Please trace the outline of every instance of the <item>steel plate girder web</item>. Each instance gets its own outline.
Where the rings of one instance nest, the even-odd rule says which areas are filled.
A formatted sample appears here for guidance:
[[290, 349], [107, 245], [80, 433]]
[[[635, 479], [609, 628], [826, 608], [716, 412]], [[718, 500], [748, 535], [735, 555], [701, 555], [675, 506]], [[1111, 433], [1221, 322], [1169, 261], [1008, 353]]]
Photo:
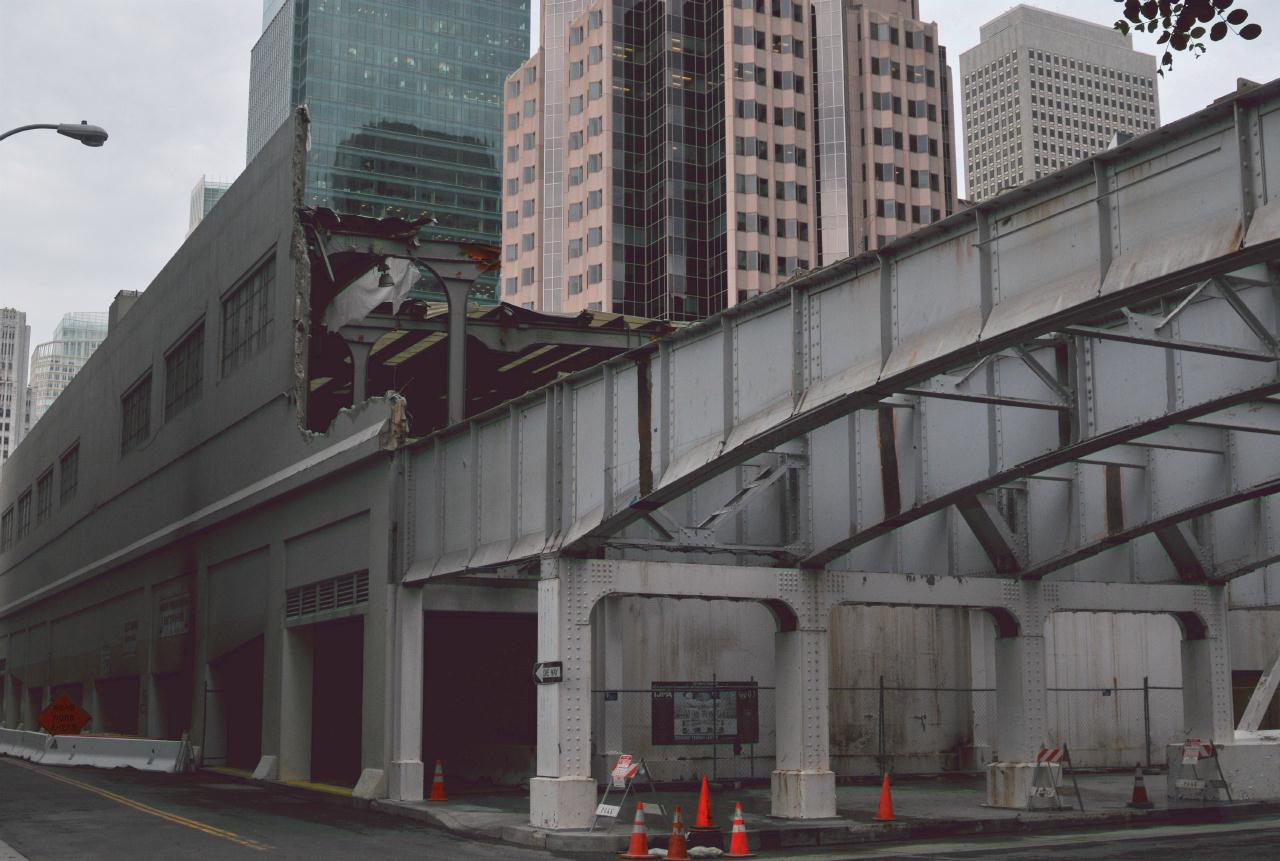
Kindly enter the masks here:
[[[1035, 341], [1074, 323], [1083, 323], [1119, 311], [1122, 307], [1166, 295], [1220, 274], [1280, 256], [1280, 240], [1276, 240], [1196, 265], [1189, 269], [1107, 294], [1008, 331], [923, 362], [895, 375], [885, 376], [861, 390], [804, 408], [804, 396], [796, 399], [803, 406], [733, 446], [724, 446], [715, 457], [675, 478], [655, 483], [652, 493], [635, 499], [578, 539], [599, 539], [614, 534], [640, 519], [644, 512], [671, 502], [723, 472], [847, 414], [876, 405], [879, 400], [926, 382], [932, 377], [968, 362]], [[862, 541], [855, 541], [839, 552], [818, 551], [801, 562], [806, 567], [820, 567]], [[1188, 412], [1188, 416], [1199, 416], [1236, 403], [1258, 398], [1266, 389], [1252, 391], [1248, 398], [1227, 398], [1217, 407], [1206, 405]], [[1157, 420], [1145, 433], [1175, 422]], [[1093, 453], [1115, 443], [1109, 442], [1087, 450]], [[996, 484], [984, 483], [988, 489]]]
[[1190, 519], [1214, 512], [1234, 505], [1280, 492], [1280, 477], [1245, 487], [1136, 525], [1118, 530], [1101, 539], [1025, 568], [1020, 575], [1026, 579], [1040, 579], [1049, 574], [1117, 546], [1128, 543], [1141, 536], [1167, 530]]
[[838, 542], [814, 551], [801, 560], [801, 567], [822, 567], [858, 546], [953, 505], [962, 505], [979, 494], [1027, 477], [1137, 439], [1164, 428], [1212, 415], [1226, 408], [1255, 401], [1280, 391], [1280, 384], [1275, 383], [1225, 395], [1221, 398], [1170, 412], [1163, 416], [1126, 425], [1034, 457], [961, 488], [935, 496], [864, 529], [859, 530]]

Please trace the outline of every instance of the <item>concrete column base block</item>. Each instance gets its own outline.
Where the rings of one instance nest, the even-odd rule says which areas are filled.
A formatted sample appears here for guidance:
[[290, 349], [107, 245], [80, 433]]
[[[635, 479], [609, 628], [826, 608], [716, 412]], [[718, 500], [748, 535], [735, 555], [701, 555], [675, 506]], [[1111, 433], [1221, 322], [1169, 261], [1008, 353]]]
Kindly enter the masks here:
[[279, 780], [279, 763], [278, 756], [272, 755], [263, 755], [253, 773], [252, 778], [259, 781], [274, 780]]
[[771, 774], [771, 816], [793, 819], [813, 819], [832, 818], [836, 816], [835, 775], [831, 770], [774, 770]]
[[370, 800], [387, 797], [387, 781], [385, 772], [381, 769], [366, 768], [362, 772], [352, 792], [354, 798]]
[[424, 765], [421, 761], [413, 760], [393, 761], [390, 765], [387, 782], [388, 796], [391, 800], [406, 801], [422, 801], [424, 797], [424, 782], [425, 774]]
[[571, 777], [557, 778], [535, 777], [530, 780], [530, 822], [534, 827], [555, 830], [587, 828], [591, 825], [596, 803], [596, 781], [591, 777]]
[[[1280, 800], [1280, 741], [1251, 741], [1214, 745], [1219, 761], [1233, 800]], [[1179, 766], [1182, 754], [1182, 745], [1169, 745], [1166, 750], [1168, 767], [1166, 775], [1168, 798], [1173, 799], [1175, 795], [1175, 781], [1179, 778], [1187, 779], [1218, 780], [1219, 776], [1212, 759], [1199, 760], [1193, 775], [1192, 766]], [[1206, 800], [1226, 800], [1226, 793], [1210, 784], [1204, 790]], [[1194, 791], [1185, 791], [1188, 796], [1196, 795]]]
[[[1037, 764], [1033, 762], [994, 762], [986, 767], [986, 806], [995, 808], [1016, 809], [1028, 809]], [[1048, 766], [1055, 784], [1061, 781], [1060, 766], [1052, 764]]]

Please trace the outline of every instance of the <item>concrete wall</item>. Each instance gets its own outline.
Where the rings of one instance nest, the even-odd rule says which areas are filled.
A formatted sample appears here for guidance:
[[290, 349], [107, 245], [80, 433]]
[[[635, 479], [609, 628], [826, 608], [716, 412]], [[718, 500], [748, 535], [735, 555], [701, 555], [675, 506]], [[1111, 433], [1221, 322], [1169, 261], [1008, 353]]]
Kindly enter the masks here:
[[[185, 241], [40, 422], [7, 463], [0, 487], [0, 509], [5, 509], [49, 467], [55, 468], [53, 513], [28, 534], [0, 556], [0, 612], [37, 590], [297, 459], [300, 435], [281, 431], [293, 424], [287, 396], [294, 388], [293, 339], [295, 288], [307, 289], [310, 267], [294, 263], [295, 209], [305, 127], [301, 120], [285, 125], [227, 193], [217, 208]], [[221, 372], [222, 298], [267, 258], [276, 261], [268, 341], [260, 351], [224, 376]], [[203, 378], [199, 400], [165, 422], [165, 353], [201, 319], [204, 323]], [[152, 375], [150, 435], [136, 450], [121, 454], [122, 397], [148, 370]], [[60, 504], [59, 456], [79, 443], [77, 491], [65, 505]]]

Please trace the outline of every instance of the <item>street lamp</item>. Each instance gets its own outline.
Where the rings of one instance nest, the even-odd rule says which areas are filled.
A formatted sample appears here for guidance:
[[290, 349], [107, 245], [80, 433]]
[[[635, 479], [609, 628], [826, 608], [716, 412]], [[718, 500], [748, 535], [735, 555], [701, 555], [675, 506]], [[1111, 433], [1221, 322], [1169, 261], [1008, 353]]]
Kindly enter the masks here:
[[62, 135], [70, 137], [90, 147], [101, 147], [108, 138], [108, 133], [101, 127], [83, 121], [78, 124], [36, 124], [23, 126], [12, 129], [0, 135], [0, 140], [20, 132], [36, 129], [51, 129]]

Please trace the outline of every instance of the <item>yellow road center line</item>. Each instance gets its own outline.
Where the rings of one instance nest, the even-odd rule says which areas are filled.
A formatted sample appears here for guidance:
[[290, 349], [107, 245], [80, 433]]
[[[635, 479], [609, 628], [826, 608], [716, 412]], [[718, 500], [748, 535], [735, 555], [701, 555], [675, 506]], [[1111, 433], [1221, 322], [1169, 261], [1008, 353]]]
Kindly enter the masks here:
[[252, 839], [243, 837], [233, 832], [210, 825], [153, 807], [102, 788], [61, 775], [54, 774], [41, 768], [13, 761], [7, 758], [0, 758], [0, 762], [38, 774], [50, 779], [82, 789], [142, 812], [191, 829], [260, 851], [268, 851], [273, 847]]

